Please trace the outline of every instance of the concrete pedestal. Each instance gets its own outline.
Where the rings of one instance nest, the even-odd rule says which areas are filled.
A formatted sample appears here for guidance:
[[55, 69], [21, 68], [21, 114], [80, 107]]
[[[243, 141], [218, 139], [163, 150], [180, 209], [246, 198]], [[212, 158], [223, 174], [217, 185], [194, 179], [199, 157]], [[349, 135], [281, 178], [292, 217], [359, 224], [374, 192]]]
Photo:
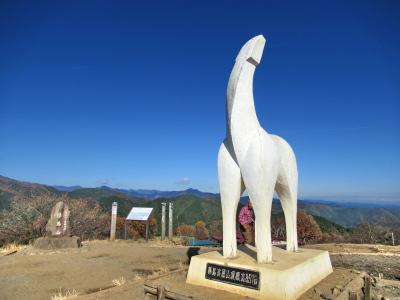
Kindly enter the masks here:
[[41, 237], [35, 240], [33, 244], [34, 247], [38, 249], [47, 250], [51, 250], [69, 248], [77, 248], [81, 247], [81, 240], [80, 238], [76, 236], [71, 236], [73, 237]]
[[266, 264], [258, 264], [256, 261], [256, 253], [245, 247], [237, 252], [237, 257], [232, 259], [225, 259], [219, 251], [216, 251], [192, 257], [187, 277], [187, 283], [212, 288], [223, 290], [258, 299], [295, 299], [312, 287], [332, 272], [332, 268], [329, 255], [327, 251], [323, 251], [310, 249], [300, 249], [299, 252], [293, 253], [273, 246], [273, 262]]

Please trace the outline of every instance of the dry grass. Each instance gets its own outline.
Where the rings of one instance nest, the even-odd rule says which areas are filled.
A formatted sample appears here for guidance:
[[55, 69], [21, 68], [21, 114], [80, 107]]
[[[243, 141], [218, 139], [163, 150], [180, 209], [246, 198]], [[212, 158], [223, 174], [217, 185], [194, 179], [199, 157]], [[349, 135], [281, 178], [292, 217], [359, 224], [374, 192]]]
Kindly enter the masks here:
[[161, 265], [159, 269], [154, 270], [152, 274], [148, 276], [148, 278], [152, 278], [168, 273], [170, 270], [167, 265]]
[[159, 270], [159, 271], [160, 274], [164, 274], [169, 272], [169, 270], [168, 266], [164, 265], [162, 265]]
[[78, 292], [75, 289], [71, 290], [67, 290], [65, 293], [65, 295], [60, 289], [57, 294], [52, 295], [51, 300], [65, 300], [77, 297], [78, 296]]
[[4, 253], [16, 250], [18, 251], [24, 249], [28, 247], [27, 245], [23, 245], [12, 243], [10, 244], [8, 244], [0, 248], [0, 253]]
[[134, 281], [138, 281], [143, 279], [144, 277], [138, 274], [135, 274]]
[[179, 261], [178, 265], [178, 269], [182, 270], [186, 268], [185, 264], [181, 261]]
[[112, 280], [113, 285], [116, 286], [120, 286], [125, 284], [126, 282], [125, 278], [124, 277], [120, 277], [120, 278]]

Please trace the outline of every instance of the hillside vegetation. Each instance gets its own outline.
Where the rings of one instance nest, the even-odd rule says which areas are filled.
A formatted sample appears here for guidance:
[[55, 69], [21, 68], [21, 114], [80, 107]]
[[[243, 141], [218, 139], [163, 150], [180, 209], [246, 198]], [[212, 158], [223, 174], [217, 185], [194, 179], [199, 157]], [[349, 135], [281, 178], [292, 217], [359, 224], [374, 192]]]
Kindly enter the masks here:
[[[161, 202], [174, 203], [174, 229], [181, 225], [193, 226], [197, 221], [203, 221], [207, 227], [220, 228], [222, 219], [220, 198], [214, 194], [204, 193], [189, 189], [190, 194], [179, 195], [172, 197], [170, 193], [164, 198], [148, 199], [130, 196], [123, 190], [118, 190], [107, 187], [91, 188], [76, 188], [68, 192], [62, 192], [48, 186], [19, 181], [0, 176], [0, 212], [0, 226], [11, 215], [17, 211], [23, 212], [23, 205], [30, 208], [34, 202], [38, 202], [37, 196], [45, 199], [63, 199], [72, 205], [76, 202], [85, 202], [92, 203], [85, 209], [93, 208], [94, 203], [100, 208], [96, 210], [97, 217], [102, 220], [100, 226], [109, 226], [107, 219], [110, 215], [111, 206], [113, 202], [118, 202], [119, 228], [123, 231], [123, 218], [127, 216], [132, 207], [154, 207], [153, 214], [152, 231], [160, 232], [161, 216]], [[340, 241], [347, 240], [355, 242], [390, 242], [388, 235], [392, 230], [396, 236], [400, 235], [400, 207], [351, 207], [335, 203], [311, 202], [299, 200], [299, 212], [303, 211], [312, 217], [318, 225], [323, 235], [321, 240], [330, 241]], [[279, 201], [274, 200], [272, 210], [273, 216], [272, 220], [273, 230], [277, 238], [284, 239], [284, 221], [282, 209]], [[34, 220], [38, 225], [38, 234], [41, 233], [43, 223], [47, 222], [48, 212], [43, 212], [38, 223], [35, 215], [25, 216], [25, 220]], [[138, 236], [137, 230], [140, 226], [131, 229], [133, 236]], [[106, 237], [108, 233], [106, 229], [97, 230]], [[91, 220], [93, 228], [100, 225]]]
[[306, 210], [313, 215], [320, 216], [324, 218], [346, 227], [353, 227], [365, 223], [371, 223], [394, 228], [400, 226], [400, 206], [377, 207], [371, 206], [364, 206], [351, 207], [345, 206], [335, 203], [307, 203], [304, 201], [299, 202], [299, 207]]
[[13, 198], [13, 194], [5, 191], [1, 191], [0, 189], [0, 211], [2, 210], [6, 210], [10, 209], [10, 205]]

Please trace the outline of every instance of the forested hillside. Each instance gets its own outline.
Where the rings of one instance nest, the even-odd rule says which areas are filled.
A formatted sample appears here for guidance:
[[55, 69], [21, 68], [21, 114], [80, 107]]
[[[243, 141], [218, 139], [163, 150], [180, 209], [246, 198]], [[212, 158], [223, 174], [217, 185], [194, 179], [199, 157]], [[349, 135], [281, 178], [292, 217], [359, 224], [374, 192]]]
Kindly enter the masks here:
[[[77, 187], [68, 192], [61, 192], [51, 187], [39, 184], [17, 181], [0, 175], [0, 210], [6, 212], [11, 209], [13, 201], [28, 202], [37, 196], [56, 197], [62, 197], [71, 203], [75, 201], [88, 201], [88, 203], [97, 203], [105, 215], [109, 214], [113, 202], [118, 202], [118, 215], [123, 218], [127, 216], [132, 207], [154, 207], [153, 216], [159, 225], [161, 221], [161, 202], [174, 203], [174, 228], [182, 224], [193, 225], [198, 221], [204, 221], [207, 226], [214, 221], [222, 220], [221, 205], [218, 195], [207, 193], [198, 193], [189, 189], [189, 194], [185, 194], [174, 196], [168, 193], [166, 197], [153, 199], [130, 196], [124, 191], [107, 187], [91, 188], [83, 188]], [[396, 231], [400, 226], [400, 207], [392, 206], [392, 207], [361, 205], [355, 207], [338, 203], [299, 200], [298, 205], [299, 209], [304, 211], [313, 216], [323, 233], [337, 232], [345, 235], [352, 227], [360, 231], [363, 227], [359, 224], [372, 224], [380, 230], [376, 235], [380, 232]], [[274, 199], [272, 212], [275, 216], [272, 220], [277, 220], [279, 216], [283, 216], [280, 202]], [[246, 196], [241, 202], [246, 202]]]

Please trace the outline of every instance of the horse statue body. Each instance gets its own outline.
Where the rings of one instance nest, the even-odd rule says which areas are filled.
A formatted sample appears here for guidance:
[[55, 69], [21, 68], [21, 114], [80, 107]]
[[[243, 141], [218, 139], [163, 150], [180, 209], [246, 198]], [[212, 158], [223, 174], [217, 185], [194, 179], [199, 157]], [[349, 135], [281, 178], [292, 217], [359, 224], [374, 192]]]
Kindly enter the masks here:
[[257, 250], [257, 262], [264, 263], [272, 261], [271, 223], [271, 212], [273, 196], [275, 190], [281, 202], [285, 217], [287, 244], [287, 251], [296, 251], [298, 247], [297, 236], [297, 200], [298, 178], [296, 159], [293, 151], [287, 142], [279, 136], [270, 134], [261, 127], [256, 114], [253, 96], [253, 78], [256, 67], [260, 63], [266, 39], [260, 35], [251, 39], [241, 48], [230, 76], [227, 89], [227, 117], [226, 136], [220, 147], [218, 155], [218, 172], [223, 218], [223, 255], [227, 258], [232, 258], [236, 256], [237, 249], [236, 232], [236, 212], [241, 195], [246, 190], [252, 202], [255, 215], [255, 242]]

